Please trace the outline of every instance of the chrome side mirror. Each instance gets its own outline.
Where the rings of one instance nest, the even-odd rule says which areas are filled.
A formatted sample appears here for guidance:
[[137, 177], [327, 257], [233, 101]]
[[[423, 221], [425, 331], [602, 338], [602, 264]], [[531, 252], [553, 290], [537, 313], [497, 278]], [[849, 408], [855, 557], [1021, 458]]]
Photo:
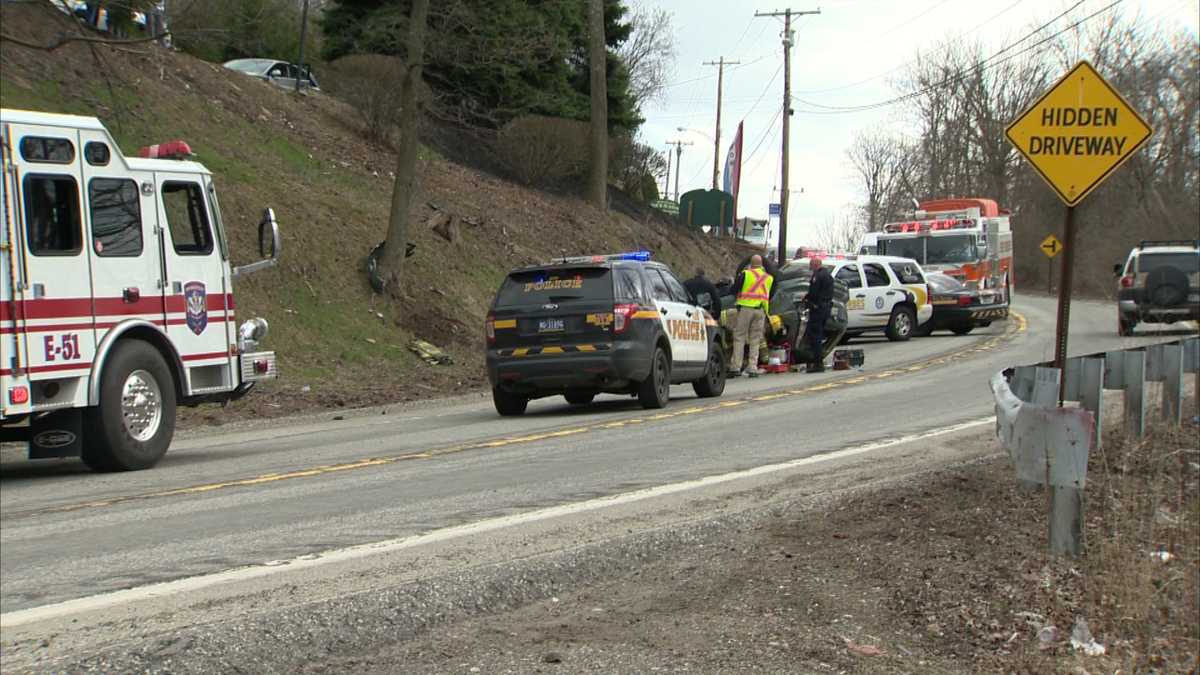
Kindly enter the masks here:
[[234, 268], [231, 275], [235, 278], [277, 265], [282, 248], [280, 230], [273, 209], [268, 208], [264, 210], [262, 219], [259, 224], [258, 238], [259, 242], [259, 253], [264, 259], [250, 264]]

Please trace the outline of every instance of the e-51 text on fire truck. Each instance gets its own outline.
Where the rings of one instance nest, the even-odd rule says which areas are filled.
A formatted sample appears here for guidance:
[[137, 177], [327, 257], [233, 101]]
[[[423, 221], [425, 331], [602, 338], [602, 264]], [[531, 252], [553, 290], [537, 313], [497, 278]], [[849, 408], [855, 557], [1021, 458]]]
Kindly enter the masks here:
[[232, 268], [212, 175], [202, 164], [187, 160], [192, 151], [183, 140], [142, 148], [138, 158], [126, 158], [98, 118], [0, 109], [0, 417], [2, 440], [28, 442], [30, 458], [79, 457], [95, 471], [137, 470], [153, 466], [166, 452], [174, 434], [176, 406], [228, 401], [244, 395], [256, 382], [277, 376], [274, 352], [258, 350], [268, 324], [258, 317], [236, 326], [232, 283], [238, 276], [275, 265], [280, 251], [279, 229], [269, 208], [259, 226], [260, 261]]
[[999, 208], [995, 200], [978, 198], [928, 200], [920, 202], [911, 220], [885, 223], [881, 232], [873, 233], [878, 253], [914, 259], [919, 262], [926, 272], [940, 272], [956, 279], [969, 288], [988, 296], [987, 302], [1009, 307], [1014, 286], [1013, 269], [1013, 244], [1008, 211]]

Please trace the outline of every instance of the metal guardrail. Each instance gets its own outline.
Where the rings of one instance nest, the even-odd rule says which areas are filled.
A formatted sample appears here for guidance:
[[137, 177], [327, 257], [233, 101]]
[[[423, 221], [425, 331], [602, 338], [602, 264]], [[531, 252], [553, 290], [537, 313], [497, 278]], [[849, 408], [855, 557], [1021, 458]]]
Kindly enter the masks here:
[[1146, 383], [1162, 383], [1162, 415], [1172, 426], [1182, 424], [1184, 373], [1197, 373], [1197, 397], [1200, 401], [1200, 337], [1191, 337], [1153, 345], [1093, 354], [1067, 359], [1062, 394], [1063, 402], [1079, 402], [1079, 407], [1057, 407], [1063, 373], [1046, 363], [1013, 368], [996, 374], [990, 382], [996, 407], [997, 437], [1008, 451], [1019, 481], [1025, 486], [1049, 486], [1051, 497], [1050, 545], [1053, 553], [1079, 555], [1082, 544], [1082, 491], [1085, 486], [1088, 457], [1091, 449], [1100, 447], [1104, 423], [1103, 390], [1122, 390], [1125, 432], [1134, 437], [1144, 436], [1147, 407]]

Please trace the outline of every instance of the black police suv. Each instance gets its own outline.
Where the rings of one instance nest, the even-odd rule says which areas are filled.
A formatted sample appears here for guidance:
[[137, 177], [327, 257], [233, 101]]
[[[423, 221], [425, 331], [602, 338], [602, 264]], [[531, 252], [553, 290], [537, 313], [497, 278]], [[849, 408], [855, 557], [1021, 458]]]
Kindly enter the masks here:
[[584, 405], [601, 392], [634, 395], [645, 408], [661, 408], [668, 403], [670, 385], [691, 382], [698, 397], [714, 397], [723, 394], [726, 376], [726, 358], [717, 339], [720, 330], [715, 319], [695, 301], [667, 266], [650, 260], [647, 251], [624, 254], [568, 258], [553, 263], [517, 269], [509, 273], [499, 289], [486, 322], [486, 362], [496, 410], [506, 416], [523, 414], [532, 399], [562, 394], [570, 404]]

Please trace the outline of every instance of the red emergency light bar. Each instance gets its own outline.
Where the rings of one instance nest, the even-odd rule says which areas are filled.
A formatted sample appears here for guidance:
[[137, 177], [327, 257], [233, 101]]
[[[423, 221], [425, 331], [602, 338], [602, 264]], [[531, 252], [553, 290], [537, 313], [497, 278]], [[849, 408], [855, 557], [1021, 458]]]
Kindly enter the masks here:
[[166, 143], [148, 146], [139, 149], [138, 154], [141, 158], [160, 159], [181, 159], [193, 156], [190, 146], [184, 140], [174, 140]]
[[976, 220], [963, 218], [961, 219], [951, 219], [890, 223], [883, 228], [886, 233], [914, 233], [958, 229], [967, 229], [977, 227]]

